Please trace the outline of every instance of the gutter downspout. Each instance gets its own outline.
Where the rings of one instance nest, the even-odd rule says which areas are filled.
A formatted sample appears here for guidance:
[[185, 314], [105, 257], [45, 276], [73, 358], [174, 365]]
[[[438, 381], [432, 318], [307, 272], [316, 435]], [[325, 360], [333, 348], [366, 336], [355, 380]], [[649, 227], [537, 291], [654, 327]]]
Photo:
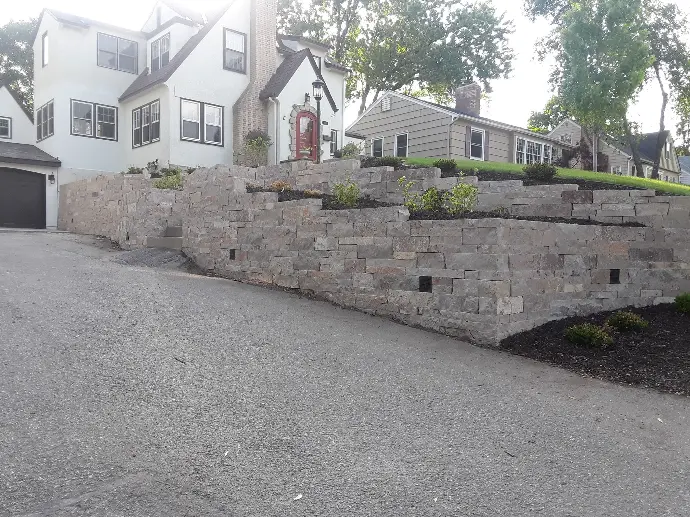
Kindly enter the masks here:
[[451, 122], [448, 126], [448, 139], [447, 154], [447, 158], [450, 159], [451, 157], [452, 127], [457, 119], [460, 117], [458, 116], [451, 116]]
[[271, 97], [267, 99], [273, 105], [274, 109], [274, 125], [272, 138], [273, 144], [274, 142], [275, 165], [279, 165], [280, 161], [280, 119], [281, 121], [280, 112], [280, 100], [276, 97]]

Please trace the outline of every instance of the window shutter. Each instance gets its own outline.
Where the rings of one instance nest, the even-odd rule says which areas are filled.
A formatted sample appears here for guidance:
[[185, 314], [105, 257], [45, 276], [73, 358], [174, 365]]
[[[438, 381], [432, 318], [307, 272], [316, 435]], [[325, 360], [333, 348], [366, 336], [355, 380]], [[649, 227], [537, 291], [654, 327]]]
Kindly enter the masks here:
[[485, 130], [485, 137], [483, 153], [484, 155], [484, 161], [489, 161], [489, 137], [490, 133], [489, 130]]
[[471, 141], [472, 135], [471, 126], [467, 125], [466, 128], [465, 152], [465, 157], [469, 158], [471, 155]]

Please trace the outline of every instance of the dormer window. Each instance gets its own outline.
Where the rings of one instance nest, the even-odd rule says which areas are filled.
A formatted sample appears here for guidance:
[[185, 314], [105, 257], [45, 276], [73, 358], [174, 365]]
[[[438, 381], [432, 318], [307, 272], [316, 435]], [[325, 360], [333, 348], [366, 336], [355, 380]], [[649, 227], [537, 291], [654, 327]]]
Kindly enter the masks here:
[[224, 29], [224, 69], [241, 73], [246, 73], [246, 34], [229, 29]]
[[170, 59], [170, 34], [168, 33], [151, 44], [151, 71], [154, 72], [167, 65]]
[[136, 42], [102, 33], [98, 33], [98, 55], [97, 62], [98, 66], [136, 74], [138, 71], [138, 45]]

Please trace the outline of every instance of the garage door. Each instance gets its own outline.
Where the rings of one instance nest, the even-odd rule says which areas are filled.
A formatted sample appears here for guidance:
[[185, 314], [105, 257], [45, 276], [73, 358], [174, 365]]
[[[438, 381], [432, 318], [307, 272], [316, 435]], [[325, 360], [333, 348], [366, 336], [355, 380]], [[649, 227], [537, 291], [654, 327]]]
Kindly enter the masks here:
[[31, 228], [46, 228], [46, 192], [45, 175], [16, 169], [0, 167], [0, 227]]

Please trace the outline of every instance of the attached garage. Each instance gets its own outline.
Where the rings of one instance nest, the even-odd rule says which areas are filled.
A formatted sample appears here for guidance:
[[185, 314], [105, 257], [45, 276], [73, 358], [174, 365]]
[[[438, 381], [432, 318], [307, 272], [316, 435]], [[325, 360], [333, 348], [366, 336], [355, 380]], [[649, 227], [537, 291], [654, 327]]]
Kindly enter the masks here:
[[[46, 228], [46, 226], [55, 226], [57, 193], [56, 176], [61, 162], [33, 145], [0, 142], [0, 227], [21, 228]], [[50, 217], [47, 217], [47, 204], [50, 211]]]

